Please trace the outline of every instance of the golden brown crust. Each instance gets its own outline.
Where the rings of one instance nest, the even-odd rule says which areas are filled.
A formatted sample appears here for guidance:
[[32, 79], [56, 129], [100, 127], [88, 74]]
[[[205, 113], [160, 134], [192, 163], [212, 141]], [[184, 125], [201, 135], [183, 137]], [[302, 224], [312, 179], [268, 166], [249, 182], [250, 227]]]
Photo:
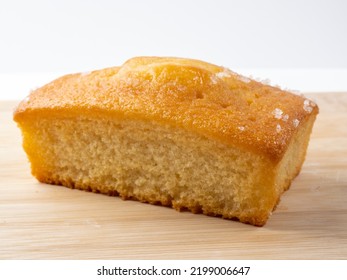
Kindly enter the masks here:
[[298, 126], [306, 122], [309, 117], [318, 113], [318, 108], [313, 102], [292, 93], [244, 77], [222, 67], [195, 60], [175, 58], [139, 57], [128, 61], [122, 66], [92, 72], [88, 74], [78, 74], [66, 75], [31, 93], [29, 98], [19, 105], [14, 115], [16, 121], [20, 123], [25, 112], [26, 118], [36, 114], [58, 114], [85, 115], [89, 116], [102, 114], [111, 117], [123, 117], [147, 120], [153, 120], [181, 127], [224, 142], [243, 147], [264, 155], [276, 162], [281, 159], [288, 147], [290, 141]]

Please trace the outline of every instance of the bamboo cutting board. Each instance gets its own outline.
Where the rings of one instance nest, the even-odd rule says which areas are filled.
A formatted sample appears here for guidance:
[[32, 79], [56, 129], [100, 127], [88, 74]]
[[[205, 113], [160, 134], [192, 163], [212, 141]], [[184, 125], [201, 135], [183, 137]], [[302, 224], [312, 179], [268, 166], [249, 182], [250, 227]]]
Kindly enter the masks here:
[[20, 131], [12, 120], [12, 112], [15, 102], [0, 102], [0, 259], [347, 259], [347, 93], [305, 94], [315, 100], [321, 109], [314, 128], [306, 160], [301, 173], [294, 181], [289, 191], [284, 194], [277, 209], [264, 227], [260, 228], [227, 220], [184, 212], [180, 213], [170, 208], [150, 205], [132, 201], [124, 201], [117, 197], [112, 197], [38, 183], [30, 174], [29, 164], [22, 149]]

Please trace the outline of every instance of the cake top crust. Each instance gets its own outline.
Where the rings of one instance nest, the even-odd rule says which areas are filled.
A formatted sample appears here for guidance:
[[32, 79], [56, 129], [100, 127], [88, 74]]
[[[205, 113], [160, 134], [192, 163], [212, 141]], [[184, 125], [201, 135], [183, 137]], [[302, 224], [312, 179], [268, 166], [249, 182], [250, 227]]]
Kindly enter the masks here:
[[279, 161], [283, 156], [293, 136], [298, 130], [309, 118], [318, 114], [318, 107], [313, 101], [287, 91], [254, 80], [236, 73], [228, 69], [197, 60], [168, 57], [136, 57], [127, 61], [120, 67], [113, 67], [86, 73], [78, 73], [63, 76], [38, 89], [32, 91], [28, 97], [19, 104], [14, 113], [14, 120], [21, 124], [33, 117], [86, 117], [127, 118], [154, 121], [182, 128], [222, 142], [229, 145], [236, 145], [253, 151], [266, 156], [275, 161]]

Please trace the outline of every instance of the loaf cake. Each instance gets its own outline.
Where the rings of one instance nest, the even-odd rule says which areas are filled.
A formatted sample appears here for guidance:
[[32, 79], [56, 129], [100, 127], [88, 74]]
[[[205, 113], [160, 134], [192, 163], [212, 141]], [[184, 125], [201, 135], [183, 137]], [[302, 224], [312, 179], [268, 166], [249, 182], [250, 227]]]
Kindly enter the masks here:
[[22, 130], [24, 148], [31, 164], [31, 172], [40, 182], [59, 185], [154, 204], [158, 204], [192, 212], [232, 219], [258, 226], [264, 225], [279, 201], [281, 194], [288, 189], [293, 179], [298, 175], [304, 161], [310, 135], [318, 110], [317, 105], [309, 99], [238, 74], [228, 69], [197, 60], [165, 57], [137, 57], [129, 60], [120, 67], [115, 67], [84, 73], [71, 74], [61, 77], [42, 87], [35, 90], [19, 104], [14, 113], [14, 119]]

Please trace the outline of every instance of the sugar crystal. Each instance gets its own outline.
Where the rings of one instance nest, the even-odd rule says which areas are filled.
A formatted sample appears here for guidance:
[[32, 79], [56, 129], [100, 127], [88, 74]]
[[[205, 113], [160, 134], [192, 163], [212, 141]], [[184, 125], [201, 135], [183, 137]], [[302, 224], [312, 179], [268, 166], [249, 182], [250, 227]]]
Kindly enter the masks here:
[[25, 97], [23, 101], [24, 103], [28, 103], [30, 99], [30, 95], [29, 95]]
[[217, 77], [222, 79], [223, 78], [228, 78], [232, 76], [227, 72], [225, 71], [221, 72], [216, 73], [216, 75]]
[[286, 122], [289, 118], [289, 116], [290, 115], [286, 114], [282, 117], [282, 120]]
[[282, 117], [283, 111], [281, 110], [282, 109], [276, 108], [275, 109], [272, 113], [276, 119], [281, 119]]
[[81, 77], [86, 76], [92, 73], [90, 72], [92, 71], [88, 71], [80, 73]]
[[210, 79], [211, 79], [212, 84], [217, 84], [218, 83], [218, 79], [216, 75], [211, 75]]
[[310, 105], [311, 105], [311, 104], [310, 100], [306, 99], [304, 102], [303, 108], [306, 112], [311, 113], [313, 109]]
[[264, 79], [260, 81], [262, 84], [266, 85], [270, 85], [271, 83], [272, 82], [268, 79]]
[[252, 81], [248, 78], [244, 76], [240, 75], [239, 77], [238, 75], [239, 80], [243, 82], [248, 83]]
[[293, 124], [295, 128], [298, 127], [298, 126], [300, 122], [298, 119], [294, 119], [293, 122]]

